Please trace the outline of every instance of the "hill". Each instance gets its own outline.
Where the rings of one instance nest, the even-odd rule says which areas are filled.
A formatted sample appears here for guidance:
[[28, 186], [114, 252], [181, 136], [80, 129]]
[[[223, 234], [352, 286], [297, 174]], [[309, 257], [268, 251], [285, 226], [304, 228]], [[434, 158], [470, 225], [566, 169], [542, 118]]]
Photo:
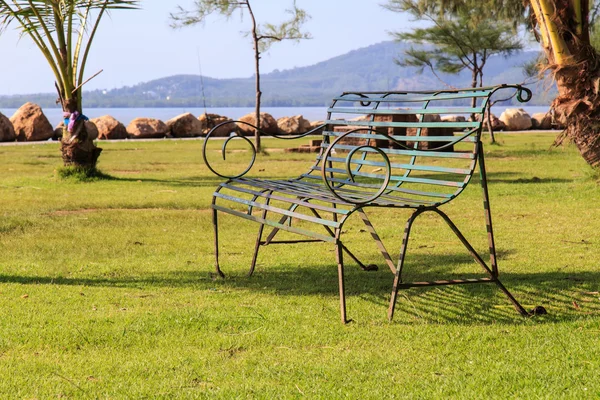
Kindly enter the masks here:
[[[343, 91], [360, 90], [429, 89], [443, 86], [431, 72], [426, 70], [421, 74], [414, 68], [401, 67], [393, 61], [401, 56], [408, 45], [387, 41], [353, 51], [310, 66], [280, 71], [276, 70], [262, 76], [263, 106], [325, 106], [331, 98]], [[179, 107], [202, 106], [204, 101], [202, 96], [203, 86], [207, 107], [252, 106], [254, 102], [254, 78], [217, 79], [195, 75], [177, 75], [107, 91], [98, 90], [85, 92], [84, 107]], [[508, 58], [494, 57], [487, 64], [484, 77], [486, 84], [518, 83], [524, 80], [521, 66], [537, 57], [538, 53], [526, 50]], [[55, 106], [55, 94], [0, 96], [0, 107], [17, 107], [27, 101], [35, 101], [46, 107]], [[456, 75], [440, 75], [444, 81], [456, 87], [469, 87], [471, 78], [469, 71]], [[536, 97], [531, 104], [548, 104], [550, 95]]]

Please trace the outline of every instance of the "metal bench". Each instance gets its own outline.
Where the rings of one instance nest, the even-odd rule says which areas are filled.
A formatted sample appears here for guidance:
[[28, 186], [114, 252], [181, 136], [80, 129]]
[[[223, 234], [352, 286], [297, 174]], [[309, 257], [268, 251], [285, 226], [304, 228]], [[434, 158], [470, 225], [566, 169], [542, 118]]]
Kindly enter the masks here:
[[[338, 271], [341, 320], [347, 323], [344, 281], [344, 253], [366, 270], [375, 268], [361, 262], [342, 242], [342, 228], [349, 217], [356, 213], [363, 222], [394, 276], [388, 318], [392, 319], [399, 289], [439, 285], [493, 283], [507, 296], [520, 314], [529, 315], [499, 280], [496, 252], [492, 226], [483, 147], [481, 139], [483, 115], [491, 96], [498, 91], [512, 90], [521, 103], [531, 99], [531, 91], [517, 84], [471, 89], [429, 91], [347, 92], [335, 98], [327, 112], [327, 119], [322, 127], [322, 143], [314, 165], [306, 172], [294, 178], [281, 180], [246, 177], [256, 158], [256, 151], [250, 139], [239, 135], [231, 124], [233, 134], [222, 143], [223, 160], [229, 143], [234, 138], [240, 138], [248, 143], [253, 152], [251, 162], [242, 173], [232, 176], [217, 172], [208, 160], [207, 144], [213, 132], [232, 122], [217, 125], [206, 137], [203, 150], [204, 161], [212, 172], [226, 179], [213, 193], [212, 208], [215, 239], [216, 272], [224, 278], [219, 263], [218, 212], [224, 213], [260, 223], [249, 274], [253, 274], [260, 246], [306, 242], [327, 242], [335, 245]], [[426, 212], [436, 213], [444, 220], [484, 271], [485, 277], [474, 279], [442, 280], [427, 282], [402, 282], [402, 274], [411, 228], [416, 218]], [[459, 196], [471, 180], [478, 164], [479, 168], [490, 260], [488, 265], [440, 207]], [[367, 212], [376, 212], [380, 206], [413, 210], [405, 228], [397, 267], [370, 221]], [[281, 230], [310, 238], [294, 240], [274, 240]], [[311, 131], [297, 136], [269, 135], [282, 139], [294, 139], [315, 133]], [[270, 233], [263, 238], [264, 226], [271, 227]]]

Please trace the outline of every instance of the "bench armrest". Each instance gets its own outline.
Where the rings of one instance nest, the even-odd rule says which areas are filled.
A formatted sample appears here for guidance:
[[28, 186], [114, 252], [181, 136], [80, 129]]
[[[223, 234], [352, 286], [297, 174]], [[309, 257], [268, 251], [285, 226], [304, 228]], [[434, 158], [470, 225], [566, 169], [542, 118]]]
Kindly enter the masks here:
[[317, 127], [305, 133], [297, 135], [288, 135], [284, 136], [263, 131], [254, 125], [250, 123], [242, 121], [225, 121], [215, 126], [209, 131], [204, 140], [202, 156], [207, 168], [216, 175], [228, 179], [234, 179], [242, 177], [248, 173], [252, 168], [256, 160], [257, 152], [256, 148], [253, 142], [246, 136], [241, 135], [237, 129], [232, 129], [229, 136], [225, 139], [221, 148], [221, 152], [223, 160], [226, 160], [226, 153], [227, 147], [231, 140], [239, 138], [245, 141], [250, 147], [252, 154], [251, 159], [246, 169], [238, 175], [228, 175], [220, 173], [213, 168], [207, 158], [207, 145], [209, 140], [217, 130], [229, 124], [234, 124], [234, 127], [237, 128], [240, 124], [248, 126], [259, 132], [260, 136], [268, 136], [285, 140], [291, 140], [305, 137], [324, 128], [325, 124]]

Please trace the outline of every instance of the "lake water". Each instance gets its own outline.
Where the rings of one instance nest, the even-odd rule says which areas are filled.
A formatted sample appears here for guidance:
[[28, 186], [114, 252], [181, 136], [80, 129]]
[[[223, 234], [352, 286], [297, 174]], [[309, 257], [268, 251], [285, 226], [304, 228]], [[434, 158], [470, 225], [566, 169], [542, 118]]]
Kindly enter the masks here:
[[[145, 117], [158, 119], [166, 121], [178, 115], [188, 112], [198, 116], [205, 112], [204, 108], [182, 108], [91, 108], [85, 109], [85, 115], [90, 118], [94, 118], [106, 115], [110, 115], [127, 126], [134, 119], [140, 117]], [[325, 119], [326, 115], [326, 107], [263, 107], [260, 111], [270, 113], [275, 119], [287, 116], [302, 115], [310, 121], [321, 120]], [[223, 115], [235, 120], [247, 114], [255, 112], [253, 107], [230, 107], [226, 108], [207, 108], [206, 112]], [[44, 112], [54, 127], [62, 121], [62, 111], [57, 108], [45, 108]], [[522, 107], [530, 114], [548, 111], [549, 106], [532, 106], [530, 107]], [[516, 106], [491, 107], [494, 115], [499, 116], [503, 112], [505, 108], [511, 108]], [[0, 108], [0, 113], [9, 117], [13, 115], [16, 109], [6, 108]]]

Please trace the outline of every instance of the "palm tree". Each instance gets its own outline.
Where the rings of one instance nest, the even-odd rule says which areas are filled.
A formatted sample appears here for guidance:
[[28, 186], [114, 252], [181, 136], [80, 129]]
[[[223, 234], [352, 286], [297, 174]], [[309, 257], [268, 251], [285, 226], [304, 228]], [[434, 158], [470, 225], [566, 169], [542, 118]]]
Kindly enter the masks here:
[[61, 150], [65, 166], [82, 167], [89, 171], [95, 171], [97, 160], [102, 150], [97, 148], [87, 133], [84, 123], [86, 119], [82, 112], [82, 86], [94, 76], [86, 80], [85, 68], [91, 46], [101, 20], [110, 10], [138, 8], [139, 0], [0, 0], [0, 30], [4, 30], [11, 25], [16, 24], [24, 36], [28, 36], [44, 55], [56, 78], [56, 87], [65, 118], [65, 124], [61, 141]]

